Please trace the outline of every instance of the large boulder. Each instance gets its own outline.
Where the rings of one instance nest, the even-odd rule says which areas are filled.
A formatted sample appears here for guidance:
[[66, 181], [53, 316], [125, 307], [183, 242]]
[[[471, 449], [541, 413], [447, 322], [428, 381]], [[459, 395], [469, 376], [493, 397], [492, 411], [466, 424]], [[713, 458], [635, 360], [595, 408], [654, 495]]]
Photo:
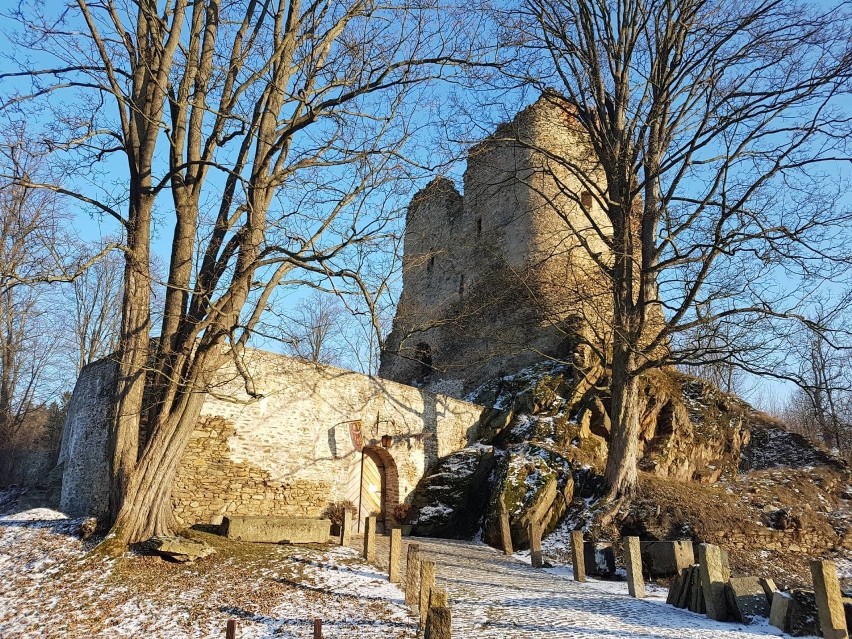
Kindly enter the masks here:
[[500, 507], [501, 503], [509, 517], [513, 548], [523, 548], [529, 546], [528, 525], [534, 521], [541, 524], [543, 534], [547, 534], [553, 530], [573, 499], [574, 485], [570, 462], [559, 454], [540, 445], [525, 443], [510, 447], [507, 453], [500, 461], [494, 474], [494, 484], [486, 516], [484, 540], [495, 547], [501, 547], [500, 524]]
[[479, 528], [488, 501], [490, 489], [488, 479], [496, 463], [494, 447], [484, 445], [476, 445], [461, 450], [440, 460], [419, 483], [412, 500], [412, 507], [418, 515], [412, 531], [414, 535], [462, 539], [472, 537]]

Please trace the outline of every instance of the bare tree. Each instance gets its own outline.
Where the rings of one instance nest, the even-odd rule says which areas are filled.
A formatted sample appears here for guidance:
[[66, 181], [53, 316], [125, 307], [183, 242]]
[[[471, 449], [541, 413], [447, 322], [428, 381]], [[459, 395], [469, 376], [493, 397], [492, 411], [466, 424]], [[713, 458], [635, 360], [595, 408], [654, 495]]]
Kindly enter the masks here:
[[105, 256], [82, 273], [69, 285], [73, 311], [73, 344], [75, 369], [78, 375], [84, 366], [116, 351], [121, 318], [120, 313], [121, 304], [123, 267], [122, 259], [116, 253]]
[[[583, 230], [594, 229], [596, 242], [605, 244], [605, 251], [587, 251], [612, 287], [611, 349], [598, 352], [610, 369], [613, 427], [605, 478], [614, 496], [630, 496], [637, 483], [636, 451], [639, 426], [637, 378], [644, 372], [667, 364], [730, 361], [747, 370], [783, 375], [783, 359], [766, 362], [783, 336], [796, 328], [784, 326], [783, 319], [803, 327], [808, 297], [829, 276], [844, 273], [840, 259], [851, 215], [840, 203], [839, 160], [848, 158], [849, 118], [838, 98], [847, 93], [851, 66], [848, 4], [819, 5], [780, 0], [675, 0], [667, 3], [642, 0], [525, 0], [520, 11], [501, 14], [504, 42], [518, 52], [510, 78], [541, 90], [588, 141], [592, 163], [551, 154], [542, 168], [563, 186], [559, 204], [569, 201], [581, 214]], [[726, 326], [722, 341], [715, 339], [712, 347], [675, 352], [670, 347], [678, 334], [711, 324]], [[563, 215], [566, 224], [579, 231], [575, 216]], [[585, 202], [574, 185], [592, 196]]]
[[812, 320], [815, 324], [831, 327], [831, 332], [815, 332], [799, 343], [791, 345], [790, 352], [799, 362], [799, 385], [782, 409], [781, 416], [791, 429], [842, 453], [848, 455], [852, 452], [850, 437], [852, 433], [852, 423], [848, 416], [852, 407], [852, 349], [841, 346], [835, 335], [848, 333], [849, 318], [847, 313], [828, 310], [818, 303]]
[[[51, 68], [35, 69], [25, 61], [7, 80], [30, 79], [33, 89], [11, 94], [6, 109], [50, 108], [56, 92], [72, 93], [54, 115], [57, 126], [50, 144], [91, 174], [116, 154], [126, 159], [119, 190], [66, 188], [48, 183], [31, 184], [75, 199], [116, 220], [123, 230], [125, 263], [112, 462], [114, 527], [105, 549], [118, 548], [173, 528], [170, 495], [174, 473], [194, 426], [211, 375], [228, 359], [244, 374], [241, 355], [275, 290], [300, 270], [360, 289], [359, 276], [349, 268], [345, 255], [388, 231], [397, 180], [409, 177], [403, 151], [412, 129], [428, 124], [422, 108], [415, 118], [412, 92], [470, 58], [465, 46], [473, 29], [457, 15], [436, 15], [432, 3], [376, 3], [365, 0], [331, 0], [305, 4], [292, 0], [240, 0], [223, 4], [213, 0], [136, 0], [132, 2], [78, 0], [57, 19], [35, 5], [25, 5], [14, 14], [23, 26], [18, 45], [56, 62]], [[158, 341], [151, 343], [151, 234], [156, 212], [174, 224]], [[141, 413], [147, 417], [148, 442], [139, 442]], [[142, 406], [146, 377], [152, 382], [151, 405]], [[245, 374], [247, 394], [256, 395], [252, 380]]]
[[[0, 181], [0, 253], [0, 447], [8, 447], [31, 412], [37, 407], [50, 357], [54, 351], [48, 316], [40, 298], [41, 292], [34, 284], [53, 271], [56, 246], [61, 245], [59, 229], [61, 223], [53, 196], [19, 184], [12, 179]], [[10, 136], [4, 148], [3, 163], [9, 173], [21, 177], [35, 174], [38, 170], [38, 162], [23, 150], [22, 137]]]
[[339, 342], [343, 334], [346, 310], [336, 296], [315, 291], [306, 297], [300, 300], [292, 310], [279, 313], [281, 338], [289, 354], [309, 362], [340, 365], [343, 345]]

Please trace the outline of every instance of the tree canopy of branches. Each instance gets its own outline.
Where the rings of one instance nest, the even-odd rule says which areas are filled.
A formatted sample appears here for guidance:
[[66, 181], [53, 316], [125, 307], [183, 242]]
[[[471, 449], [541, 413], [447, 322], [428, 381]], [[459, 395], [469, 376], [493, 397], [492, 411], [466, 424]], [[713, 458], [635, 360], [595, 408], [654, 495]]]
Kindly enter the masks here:
[[[605, 477], [614, 497], [630, 495], [637, 485], [636, 450], [639, 426], [636, 378], [646, 370], [674, 363], [734, 362], [748, 370], [774, 372], [764, 358], [794, 326], [802, 326], [808, 297], [828, 279], [844, 273], [850, 211], [842, 205], [838, 161], [848, 159], [849, 119], [839, 98], [848, 93], [851, 67], [849, 12], [845, 3], [834, 6], [778, 0], [524, 0], [521, 10], [502, 13], [503, 42], [518, 53], [510, 77], [551, 96], [583, 130], [595, 155], [594, 169], [557, 156], [546, 161], [573, 175], [592, 197], [590, 206], [569, 189], [566, 193], [609, 251], [591, 255], [609, 279], [612, 291], [611, 351], [598, 353], [610, 366], [613, 431]], [[671, 349], [679, 334], [713, 324], [714, 339], [691, 342], [699, 348]], [[591, 207], [604, 212], [606, 225], [598, 224]]]
[[22, 185], [14, 179], [39, 174], [39, 161], [24, 151], [22, 136], [8, 136], [2, 147], [2, 165], [11, 177], [0, 180], [0, 319], [0, 449], [6, 449], [12, 446], [31, 413], [57, 388], [52, 375], [51, 361], [58, 352], [55, 336], [56, 315], [49, 312], [41, 285], [60, 274], [67, 265], [62, 229], [63, 221], [53, 195]]
[[116, 351], [121, 319], [120, 315], [123, 272], [123, 262], [118, 254], [113, 253], [102, 258], [88, 268], [71, 282], [69, 294], [73, 316], [70, 324], [73, 330], [73, 353], [75, 369], [78, 374], [85, 366]]
[[[6, 80], [18, 88], [5, 101], [6, 112], [39, 108], [52, 149], [82, 171], [74, 186], [32, 181], [28, 186], [54, 191], [116, 221], [122, 229], [125, 261], [118, 356], [119, 374], [113, 438], [111, 499], [115, 522], [106, 547], [117, 548], [173, 529], [170, 487], [212, 374], [229, 358], [244, 375], [248, 395], [257, 393], [240, 357], [273, 292], [296, 273], [334, 279], [367, 294], [370, 290], [349, 261], [351, 252], [365, 252], [387, 232], [393, 219], [389, 211], [408, 168], [402, 157], [410, 134], [427, 123], [428, 109], [415, 109], [418, 92], [428, 81], [445, 76], [469, 59], [470, 25], [446, 8], [439, 17], [432, 2], [377, 3], [370, 0], [324, 0], [304, 4], [298, 0], [132, 0], [74, 1], [58, 19], [37, 3], [22, 3], [14, 14], [21, 26], [16, 45], [54, 64], [35, 69], [27, 58]], [[151, 232], [156, 221], [171, 229], [170, 254], [160, 326], [152, 326]], [[148, 441], [139, 442], [140, 418], [145, 413]], [[151, 385], [151, 404], [142, 406], [146, 377]]]

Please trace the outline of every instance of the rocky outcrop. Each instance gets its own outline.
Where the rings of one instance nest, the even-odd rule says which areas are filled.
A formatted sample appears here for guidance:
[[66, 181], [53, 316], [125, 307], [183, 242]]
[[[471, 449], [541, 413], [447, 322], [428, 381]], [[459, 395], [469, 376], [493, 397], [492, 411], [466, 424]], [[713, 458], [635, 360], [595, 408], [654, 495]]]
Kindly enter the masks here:
[[490, 492], [488, 479], [496, 463], [494, 446], [477, 445], [463, 449], [440, 460], [421, 481], [415, 492], [412, 505], [417, 518], [412, 531], [415, 535], [455, 538], [470, 538], [475, 534], [481, 524]]
[[484, 531], [484, 541], [497, 547], [501, 542], [500, 519], [501, 505], [509, 517], [513, 548], [523, 548], [529, 545], [528, 525], [532, 522], [541, 523], [543, 534], [552, 532], [574, 497], [574, 484], [571, 462], [556, 452], [537, 444], [525, 443], [512, 446], [502, 458], [494, 474], [491, 496], [488, 506]]

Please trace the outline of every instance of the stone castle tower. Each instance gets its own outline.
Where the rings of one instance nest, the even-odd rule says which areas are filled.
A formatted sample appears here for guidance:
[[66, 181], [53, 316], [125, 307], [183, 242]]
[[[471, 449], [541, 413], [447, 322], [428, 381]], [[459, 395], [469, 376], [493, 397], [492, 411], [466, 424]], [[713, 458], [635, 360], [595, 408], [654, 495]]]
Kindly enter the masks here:
[[[607, 310], [611, 304], [604, 274], [590, 255], [607, 255], [605, 240], [610, 231], [597, 199], [602, 179], [574, 108], [559, 100], [545, 95], [469, 152], [462, 195], [450, 180], [438, 177], [416, 195], [408, 208], [404, 241], [403, 288], [393, 326], [382, 356], [380, 376], [394, 381], [439, 387], [451, 394], [465, 393], [485, 380], [548, 358], [571, 358], [579, 335], [605, 345]], [[579, 167], [590, 180], [584, 185], [567, 166]]]

